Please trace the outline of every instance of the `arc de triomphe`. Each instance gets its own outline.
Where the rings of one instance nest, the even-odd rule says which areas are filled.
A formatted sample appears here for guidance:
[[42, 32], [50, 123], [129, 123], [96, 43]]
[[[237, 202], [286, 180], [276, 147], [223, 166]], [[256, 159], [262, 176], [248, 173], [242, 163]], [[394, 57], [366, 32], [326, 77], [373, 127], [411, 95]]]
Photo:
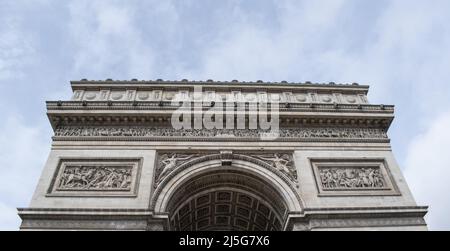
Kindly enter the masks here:
[[[259, 81], [254, 82], [176, 81], [114, 81], [109, 79], [104, 81], [71, 81], [73, 95], [70, 101], [47, 101], [47, 114], [54, 131], [51, 151], [29, 207], [19, 209], [23, 230], [307, 230], [427, 230], [424, 218], [428, 208], [416, 204], [392, 153], [387, 132], [394, 117], [394, 107], [390, 105], [373, 105], [367, 101], [368, 86], [355, 84], [271, 83]], [[200, 124], [204, 127], [176, 128], [174, 122], [184, 125]], [[211, 128], [203, 125], [206, 120], [216, 126]], [[201, 92], [194, 91], [201, 87]]]

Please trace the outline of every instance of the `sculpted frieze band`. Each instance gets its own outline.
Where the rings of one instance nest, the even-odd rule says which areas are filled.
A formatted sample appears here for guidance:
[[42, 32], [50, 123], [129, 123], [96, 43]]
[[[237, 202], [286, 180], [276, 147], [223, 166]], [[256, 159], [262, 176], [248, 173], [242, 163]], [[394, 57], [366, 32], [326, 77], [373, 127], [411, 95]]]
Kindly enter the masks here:
[[[231, 138], [229, 137], [252, 138], [260, 138], [263, 133], [268, 133], [262, 130], [240, 129], [216, 129], [206, 130], [198, 129], [186, 130], [178, 130], [168, 127], [163, 128], [161, 127], [112, 127], [76, 126], [58, 127], [55, 131], [55, 137], [192, 137], [196, 138], [201, 137]], [[324, 127], [316, 128], [312, 127], [308, 128], [283, 128], [279, 129], [279, 138], [308, 138], [341, 139], [388, 139], [387, 135], [385, 131], [381, 129], [371, 128], [344, 128], [336, 127], [322, 128]]]

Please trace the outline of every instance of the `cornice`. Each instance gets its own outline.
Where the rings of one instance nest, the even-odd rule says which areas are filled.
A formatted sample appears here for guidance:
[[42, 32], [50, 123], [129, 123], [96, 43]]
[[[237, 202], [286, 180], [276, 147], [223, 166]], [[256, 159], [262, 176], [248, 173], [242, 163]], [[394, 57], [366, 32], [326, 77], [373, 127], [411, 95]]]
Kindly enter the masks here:
[[[127, 102], [83, 101], [47, 101], [47, 107], [48, 111], [47, 113], [53, 128], [60, 125], [165, 125], [170, 122], [172, 113], [180, 107], [167, 102], [155, 102], [151, 101], [139, 102], [135, 101]], [[394, 106], [359, 104], [311, 104], [281, 104], [279, 115], [281, 126], [298, 126], [311, 125], [324, 126], [322, 125], [335, 126], [380, 127], [387, 130], [389, 127], [394, 117]], [[210, 106], [203, 106], [203, 110], [209, 110]], [[248, 104], [246, 111], [248, 114]]]
[[289, 82], [285, 81], [275, 82], [269, 82], [260, 80], [254, 81], [240, 81], [236, 80], [228, 81], [212, 81], [214, 80], [198, 81], [194, 80], [190, 81], [185, 79], [181, 80], [164, 80], [160, 79], [156, 80], [139, 80], [135, 79], [129, 80], [114, 80], [110, 79], [104, 80], [88, 80], [85, 79], [77, 81], [70, 81], [73, 90], [88, 88], [102, 87], [123, 88], [131, 88], [160, 87], [174, 89], [181, 87], [187, 88], [185, 87], [200, 85], [206, 87], [210, 87], [222, 89], [233, 88], [265, 89], [266, 88], [274, 89], [281, 88], [309, 89], [346, 90], [350, 90], [365, 94], [367, 94], [369, 87], [368, 85], [359, 85], [358, 83], [344, 84], [331, 82], [327, 83], [313, 83], [308, 81], [304, 82]]
[[336, 207], [326, 208], [305, 208], [303, 213], [307, 214], [319, 216], [320, 215], [341, 214], [350, 213], [348, 212], [355, 213], [369, 213], [373, 214], [380, 213], [395, 213], [399, 212], [404, 213], [411, 213], [415, 216], [424, 216], [428, 210], [428, 206], [386, 206], [384, 207], [346, 207], [340, 208]]
[[[47, 110], [174, 110], [181, 107], [181, 103], [175, 105], [171, 102], [165, 101], [122, 101], [118, 102], [104, 101], [46, 101], [47, 106]], [[279, 111], [309, 111], [332, 112], [369, 112], [390, 113], [394, 113], [394, 105], [355, 104], [341, 104], [303, 103], [279, 103]], [[205, 103], [202, 107], [206, 110], [212, 107]], [[249, 103], [245, 103], [246, 108], [248, 111]]]
[[[343, 224], [345, 219], [350, 219], [363, 221], [366, 219], [382, 219], [395, 218], [399, 219], [417, 218], [418, 225], [426, 225], [422, 218], [428, 213], [428, 207], [424, 206], [410, 206], [388, 207], [379, 206], [381, 207], [356, 207], [334, 208], [304, 208], [302, 212], [290, 212], [288, 216], [288, 225], [296, 223], [309, 223], [310, 220], [339, 220]], [[53, 219], [70, 218], [75, 217], [79, 219], [82, 218], [88, 219], [92, 217], [115, 218], [132, 217], [145, 218], [150, 217], [154, 219], [164, 219], [159, 215], [155, 215], [153, 211], [148, 209], [113, 209], [73, 208], [18, 208], [18, 214], [23, 219]], [[321, 225], [330, 225], [325, 223]]]
[[303, 212], [293, 212], [288, 216], [287, 229], [292, 229], [292, 227], [296, 226], [296, 230], [302, 230], [307, 231], [318, 228], [327, 228], [364, 227], [369, 227], [404, 226], [426, 226], [426, 221], [422, 218], [428, 213], [428, 207], [424, 206], [399, 206], [397, 207], [356, 207], [334, 208], [305, 208]]
[[45, 214], [64, 215], [104, 215], [108, 216], [115, 215], [131, 215], [138, 216], [145, 215], [150, 216], [148, 215], [153, 215], [152, 211], [145, 209], [125, 208], [127, 209], [93, 208], [17, 208], [19, 216], [29, 216], [34, 215], [36, 216]]
[[381, 206], [379, 207], [332, 207], [312, 208], [308, 207], [304, 208], [302, 212], [291, 212], [289, 216], [291, 218], [302, 218], [319, 219], [331, 217], [342, 218], [340, 219], [358, 217], [370, 215], [370, 217], [395, 217], [400, 215], [403, 217], [423, 217], [427, 214], [428, 210], [428, 206]]
[[[49, 113], [48, 116], [54, 130], [59, 126], [145, 126], [170, 127], [171, 118], [170, 114], [115, 114], [107, 113], [99, 114], [85, 113], [81, 114], [53, 113]], [[305, 114], [298, 116], [284, 116], [281, 114], [279, 119], [280, 123], [280, 128], [298, 128], [307, 126], [318, 127], [328, 127], [371, 128], [380, 128], [387, 131], [392, 121], [393, 117], [389, 116], [355, 116], [357, 115], [340, 116], [340, 113], [335, 116], [319, 116], [315, 114]]]

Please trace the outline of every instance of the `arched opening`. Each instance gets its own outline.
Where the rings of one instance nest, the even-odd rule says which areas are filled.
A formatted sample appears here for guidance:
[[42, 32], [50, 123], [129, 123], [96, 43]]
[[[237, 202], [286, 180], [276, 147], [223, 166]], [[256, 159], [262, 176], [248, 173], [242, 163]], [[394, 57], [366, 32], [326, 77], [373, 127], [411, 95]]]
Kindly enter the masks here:
[[275, 231], [282, 229], [287, 216], [287, 206], [283, 199], [282, 195], [268, 182], [261, 178], [249, 172], [235, 168], [222, 168], [207, 171], [193, 176], [188, 179], [175, 189], [168, 201], [166, 210], [169, 214], [170, 229], [183, 231], [188, 230], [192, 231], [211, 230]]
[[237, 154], [225, 154], [221, 153], [201, 156], [180, 164], [167, 173], [162, 179], [156, 178], [155, 188], [149, 205], [156, 218], [167, 219], [166, 229], [173, 230], [244, 230], [248, 231], [257, 230], [287, 230], [292, 214], [297, 214], [303, 212], [303, 204], [296, 188], [298, 184], [269, 163], [263, 162], [249, 155]]

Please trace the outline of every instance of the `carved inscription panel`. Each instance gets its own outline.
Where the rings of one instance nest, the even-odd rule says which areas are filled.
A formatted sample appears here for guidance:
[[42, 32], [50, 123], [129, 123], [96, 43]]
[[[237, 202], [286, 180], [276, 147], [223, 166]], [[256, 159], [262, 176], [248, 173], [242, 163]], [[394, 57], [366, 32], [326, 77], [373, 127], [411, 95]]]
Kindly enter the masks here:
[[48, 196], [135, 196], [137, 188], [137, 180], [140, 170], [140, 159], [134, 159], [103, 160], [95, 159], [88, 159], [76, 160], [62, 159], [59, 164], [50, 188], [49, 187]]

